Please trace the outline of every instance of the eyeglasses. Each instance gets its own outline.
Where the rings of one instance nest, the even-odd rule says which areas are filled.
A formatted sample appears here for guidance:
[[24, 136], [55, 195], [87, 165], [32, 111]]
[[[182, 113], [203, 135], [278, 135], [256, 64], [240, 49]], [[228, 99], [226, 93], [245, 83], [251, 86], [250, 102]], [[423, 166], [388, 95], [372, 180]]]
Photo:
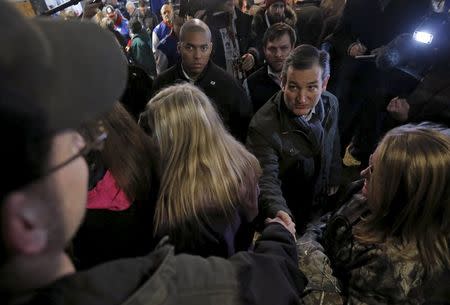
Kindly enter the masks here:
[[45, 172], [42, 176], [47, 176], [55, 172], [69, 164], [80, 157], [86, 157], [90, 152], [95, 151], [100, 151], [103, 149], [104, 143], [108, 135], [106, 130], [102, 124], [100, 123], [97, 128], [96, 135], [94, 136], [94, 140], [89, 142], [76, 154], [59, 164], [52, 167]]

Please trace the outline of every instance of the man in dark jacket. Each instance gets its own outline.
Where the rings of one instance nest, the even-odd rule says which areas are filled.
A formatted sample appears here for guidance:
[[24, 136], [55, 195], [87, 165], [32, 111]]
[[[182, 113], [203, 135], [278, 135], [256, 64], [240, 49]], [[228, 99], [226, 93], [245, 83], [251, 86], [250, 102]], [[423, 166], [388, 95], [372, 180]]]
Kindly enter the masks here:
[[200, 17], [210, 27], [214, 49], [212, 56], [213, 62], [231, 74], [238, 80], [243, 81], [246, 76], [260, 59], [260, 54], [257, 49], [251, 30], [252, 17], [241, 12], [234, 4], [233, 0], [208, 0], [208, 4], [204, 15]]
[[296, 38], [295, 32], [289, 25], [282, 23], [276, 23], [269, 28], [264, 35], [263, 42], [264, 47], [263, 48], [266, 64], [248, 77], [244, 82], [244, 86], [248, 91], [249, 96], [252, 102], [253, 108], [255, 112], [260, 108], [276, 93], [281, 89], [281, 72], [286, 59], [295, 46]]
[[326, 209], [327, 196], [335, 192], [339, 182], [340, 167], [339, 148], [339, 136], [337, 130], [338, 102], [335, 96], [325, 91], [329, 75], [328, 54], [309, 45], [303, 45], [295, 48], [286, 61], [282, 73], [282, 91], [270, 99], [255, 115], [251, 121], [248, 134], [247, 145], [259, 160], [263, 170], [263, 174], [260, 180], [260, 212], [263, 217], [272, 215], [280, 210], [284, 211], [294, 218], [300, 232], [312, 217], [322, 209]]
[[[413, 2], [406, 0], [349, 0], [346, 4], [341, 18], [330, 40], [338, 58], [340, 67], [333, 75], [337, 77], [332, 81], [337, 85], [334, 92], [341, 102], [340, 109], [339, 126], [343, 148], [352, 141], [354, 145], [350, 152], [363, 163], [367, 163], [369, 155], [375, 147], [378, 140], [378, 132], [381, 128], [379, 114], [386, 104], [383, 82], [392, 83], [386, 81], [388, 75], [378, 72], [373, 63], [355, 60], [356, 56], [369, 54], [384, 46], [401, 33], [413, 33], [416, 27], [427, 13], [430, 4], [430, 0], [418, 0]], [[400, 83], [397, 79], [395, 83]]]
[[126, 8], [129, 15], [129, 23], [131, 24], [134, 20], [138, 20], [142, 25], [147, 32], [151, 34], [153, 30], [158, 23], [158, 19], [156, 15], [152, 13], [150, 9], [147, 6], [147, 2], [144, 0], [140, 0], [138, 3], [138, 9], [132, 1], [128, 1], [126, 4]]
[[[251, 26], [252, 32], [254, 36], [257, 43], [258, 50], [262, 50], [262, 44], [263, 36], [267, 29], [272, 25], [276, 23], [282, 22], [287, 24], [294, 29], [296, 28], [297, 19], [296, 15], [294, 11], [290, 6], [286, 4], [287, 0], [266, 0], [266, 5], [265, 9], [262, 9], [257, 12], [254, 17]], [[297, 39], [301, 39], [298, 36]]]
[[180, 41], [178, 45], [178, 49], [181, 56], [181, 62], [159, 75], [155, 80], [153, 84], [154, 95], [161, 89], [179, 82], [189, 82], [201, 88], [212, 101], [215, 105], [225, 124], [236, 138], [244, 142], [252, 112], [251, 104], [242, 86], [230, 75], [212, 62], [210, 59], [212, 48], [211, 37], [211, 33], [207, 25], [202, 21], [198, 19], [191, 19], [184, 24], [180, 31]]
[[[83, 156], [93, 149], [100, 148], [107, 131], [100, 126], [94, 141], [87, 142], [75, 131], [82, 121], [92, 119], [109, 110], [120, 97], [126, 83], [127, 62], [111, 34], [92, 23], [66, 22], [55, 20], [39, 20], [25, 19], [9, 2], [0, 1], [0, 19], [7, 26], [0, 28], [0, 33], [8, 38], [22, 36], [19, 44], [13, 38], [0, 54], [0, 71], [9, 71], [8, 78], [0, 81], [0, 130], [2, 138], [9, 143], [0, 150], [2, 160], [9, 160], [3, 165], [0, 189], [0, 293], [2, 304], [176, 304], [297, 304], [305, 284], [304, 278], [298, 270], [294, 236], [295, 228], [284, 223], [278, 218], [267, 221], [267, 226], [253, 252], [242, 252], [227, 260], [213, 257], [207, 259], [186, 255], [174, 256], [172, 246], [163, 245], [146, 257], [115, 261], [78, 274], [64, 249], [77, 230], [85, 212], [88, 178], [88, 168]], [[105, 69], [111, 72], [105, 82]]]
[[148, 32], [144, 30], [139, 20], [135, 19], [130, 23], [131, 39], [131, 44], [129, 50], [130, 57], [135, 65], [141, 67], [149, 76], [156, 77], [156, 65], [154, 57], [152, 50], [150, 37]]

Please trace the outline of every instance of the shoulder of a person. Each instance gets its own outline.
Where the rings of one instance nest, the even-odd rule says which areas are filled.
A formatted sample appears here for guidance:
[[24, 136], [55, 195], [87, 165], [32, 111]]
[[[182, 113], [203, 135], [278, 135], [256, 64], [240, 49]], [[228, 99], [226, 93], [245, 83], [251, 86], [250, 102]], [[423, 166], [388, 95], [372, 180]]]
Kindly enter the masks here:
[[177, 65], [175, 65], [159, 74], [154, 80], [153, 84], [154, 88], [156, 88], [160, 89], [170, 84], [175, 83], [178, 78]]
[[263, 130], [269, 132], [273, 131], [273, 129], [280, 129], [280, 124], [279, 109], [277, 101], [279, 94], [276, 94], [257, 111], [253, 117], [250, 123], [250, 127], [259, 130]]
[[248, 76], [247, 81], [248, 79], [248, 82], [256, 81], [262, 79], [262, 78], [266, 78], [266, 76], [268, 76], [267, 70], [267, 66], [264, 65], [254, 72]]
[[328, 91], [324, 91], [321, 95], [322, 101], [324, 104], [324, 106], [333, 107], [333, 108], [338, 107], [338, 101], [337, 97]]
[[221, 86], [231, 87], [235, 87], [237, 85], [237, 81], [226, 71], [214, 63], [210, 62], [205, 75], [204, 80], [209, 82], [209, 81], [213, 80]]

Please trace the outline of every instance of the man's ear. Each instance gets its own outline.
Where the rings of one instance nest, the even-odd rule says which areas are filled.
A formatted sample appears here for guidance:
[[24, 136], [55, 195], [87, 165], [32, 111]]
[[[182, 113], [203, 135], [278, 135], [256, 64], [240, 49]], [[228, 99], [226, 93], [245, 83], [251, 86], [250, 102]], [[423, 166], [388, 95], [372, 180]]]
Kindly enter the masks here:
[[323, 81], [322, 86], [322, 91], [325, 91], [327, 88], [327, 86], [330, 76], [329, 74], [328, 77], [327, 75]]
[[9, 194], [4, 200], [1, 214], [3, 226], [2, 231], [3, 237], [7, 251], [14, 255], [35, 255], [40, 253], [46, 248], [48, 239], [48, 231], [44, 224], [41, 213], [39, 210], [39, 203], [34, 204], [29, 196], [25, 192], [20, 191]]
[[181, 50], [180, 52], [181, 46], [181, 42], [178, 42], [177, 45], [177, 50], [179, 54], [181, 54]]

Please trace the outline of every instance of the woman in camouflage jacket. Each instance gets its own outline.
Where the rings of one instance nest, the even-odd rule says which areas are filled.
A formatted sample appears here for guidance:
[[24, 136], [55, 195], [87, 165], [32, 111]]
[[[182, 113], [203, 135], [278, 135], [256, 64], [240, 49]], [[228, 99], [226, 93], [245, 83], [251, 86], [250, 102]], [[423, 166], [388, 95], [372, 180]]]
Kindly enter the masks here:
[[392, 130], [382, 140], [371, 159], [371, 164], [362, 173], [364, 180], [357, 183], [355, 188], [360, 191], [355, 194], [334, 214], [325, 216], [315, 223], [310, 224], [306, 233], [298, 240], [299, 250], [299, 266], [308, 278], [309, 282], [303, 301], [309, 304], [421, 304], [429, 302], [435, 304], [443, 304], [449, 301], [443, 292], [436, 293], [440, 285], [450, 285], [441, 279], [448, 278], [450, 271], [450, 138], [433, 128], [421, 125], [405, 125]]

